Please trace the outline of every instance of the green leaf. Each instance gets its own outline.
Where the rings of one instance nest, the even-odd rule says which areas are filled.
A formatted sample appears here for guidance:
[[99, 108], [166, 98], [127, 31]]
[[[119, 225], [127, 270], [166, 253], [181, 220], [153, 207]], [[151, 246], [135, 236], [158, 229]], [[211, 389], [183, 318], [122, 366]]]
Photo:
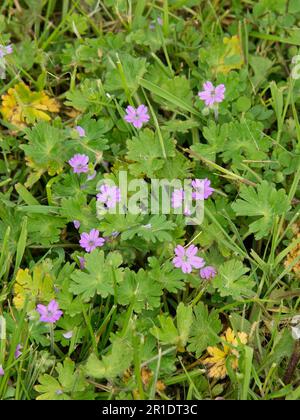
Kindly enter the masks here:
[[246, 96], [242, 96], [237, 100], [236, 104], [237, 110], [240, 112], [245, 112], [249, 110], [251, 106], [251, 99]]
[[120, 280], [122, 273], [122, 269], [117, 268], [122, 264], [122, 259], [120, 254], [116, 252], [110, 253], [105, 259], [104, 252], [97, 249], [85, 256], [86, 264], [86, 271], [77, 270], [71, 275], [72, 281], [70, 287], [70, 291], [76, 295], [80, 295], [84, 301], [88, 301], [96, 294], [100, 295], [105, 298], [109, 295], [114, 295], [114, 275], [116, 280]]
[[223, 151], [222, 156], [225, 162], [232, 161], [234, 165], [238, 167], [242, 164], [244, 160], [264, 160], [268, 159], [267, 153], [271, 146], [271, 142], [263, 133], [263, 124], [260, 122], [243, 119], [241, 122], [232, 122], [228, 124], [224, 124], [221, 129], [224, 133], [226, 140], [223, 146]]
[[181, 301], [177, 308], [177, 318], [176, 316], [177, 323], [177, 327], [179, 334], [179, 342], [178, 347], [183, 349], [187, 343], [189, 336], [193, 320], [193, 314], [192, 307], [190, 306], [185, 306]]
[[71, 198], [67, 199], [63, 199], [61, 205], [61, 215], [63, 216], [70, 222], [74, 220], [79, 220], [81, 224], [81, 228], [84, 232], [84, 230], [90, 230], [95, 227], [95, 223], [97, 223], [96, 214], [95, 208], [93, 212], [93, 207], [91, 203], [87, 203], [87, 195], [81, 192]]
[[266, 181], [264, 181], [256, 187], [258, 188], [242, 186], [240, 194], [241, 198], [231, 205], [237, 216], [245, 216], [252, 217], [259, 216], [261, 217], [249, 225], [249, 233], [254, 233], [257, 240], [262, 238], [268, 236], [272, 229], [276, 216], [282, 216], [290, 209], [288, 198], [284, 190], [282, 189], [277, 191], [273, 186]]
[[165, 100], [178, 110], [182, 109], [183, 110], [197, 116], [201, 118], [203, 118], [202, 114], [198, 111], [192, 106], [191, 106], [189, 102], [179, 96], [175, 95], [167, 90], [162, 88], [151, 82], [147, 80], [143, 79], [140, 82], [141, 86], [150, 91], [151, 93], [156, 95]]
[[221, 125], [216, 125], [215, 121], [210, 121], [208, 126], [203, 128], [203, 135], [207, 142], [208, 143], [201, 143], [191, 146], [191, 150], [192, 150], [201, 156], [215, 162], [217, 153], [221, 152], [223, 149], [225, 141], [225, 133]]
[[166, 261], [161, 265], [159, 261], [156, 257], [149, 257], [148, 260], [151, 269], [148, 273], [150, 278], [160, 283], [161, 287], [171, 293], [177, 293], [178, 290], [184, 289], [185, 285], [184, 281], [185, 277], [181, 270], [174, 270], [174, 267], [172, 263], [168, 261]]
[[136, 227], [137, 224], [141, 224], [144, 218], [142, 215], [126, 214], [110, 214], [105, 214], [103, 219], [100, 223], [100, 229], [103, 233], [104, 236], [108, 236], [112, 234], [112, 233], [116, 231], [121, 233]]
[[172, 103], [169, 99], [173, 96], [175, 91], [178, 98], [184, 98], [185, 105], [192, 109], [193, 105], [193, 93], [190, 84], [189, 80], [184, 76], [177, 76], [171, 79], [163, 79], [159, 84], [159, 89], [160, 89], [159, 93], [164, 92], [168, 94], [163, 97], [162, 95], [153, 95], [155, 100], [159, 103], [162, 107], [172, 111], [178, 111], [178, 105], [181, 105], [177, 101]]
[[222, 325], [218, 315], [217, 311], [208, 312], [208, 308], [201, 302], [195, 307], [194, 311], [195, 317], [191, 329], [188, 350], [196, 353], [197, 359], [207, 347], [217, 344], [220, 340], [218, 335], [222, 329]]
[[254, 72], [254, 76], [252, 76], [251, 81], [255, 88], [257, 88], [262, 82], [268, 78], [268, 74], [273, 70], [274, 70], [274, 63], [268, 58], [257, 55], [252, 55], [252, 53], [249, 57], [249, 63], [252, 68]]
[[120, 305], [127, 305], [131, 304], [133, 306], [133, 310], [138, 313], [145, 309], [149, 310], [160, 306], [160, 297], [162, 294], [162, 288], [160, 284], [156, 281], [149, 278], [148, 273], [141, 269], [136, 273], [127, 269], [125, 272], [125, 276], [118, 286], [118, 294], [117, 298]]
[[173, 320], [170, 316], [164, 315], [160, 315], [159, 314], [158, 319], [160, 326], [160, 328], [156, 326], [150, 329], [150, 333], [154, 335], [163, 345], [167, 345], [168, 344], [173, 345], [177, 343], [178, 336], [178, 332], [176, 327], [174, 324]]
[[104, 87], [108, 92], [123, 91], [125, 86], [124, 85], [125, 82], [130, 94], [133, 95], [139, 87], [140, 81], [146, 72], [147, 67], [145, 58], [135, 58], [130, 55], [125, 53], [126, 54], [119, 54], [119, 58], [122, 68], [126, 82], [123, 80], [119, 70], [115, 65], [110, 64], [106, 75]]
[[245, 276], [246, 273], [249, 272], [249, 268], [247, 268], [238, 260], [233, 259], [226, 262], [219, 267], [218, 275], [214, 278], [213, 283], [214, 287], [216, 287], [222, 297], [231, 296], [233, 299], [240, 300], [244, 297], [250, 297], [255, 295], [252, 289], [255, 283], [251, 280], [249, 276]]
[[104, 379], [110, 380], [122, 375], [130, 366], [133, 358], [133, 348], [129, 344], [128, 340], [117, 337], [112, 344], [112, 348], [109, 354], [104, 356], [99, 360], [95, 354], [91, 355], [88, 360], [85, 367], [86, 374], [92, 377], [99, 379], [106, 378]]
[[167, 241], [172, 241], [172, 235], [168, 231], [174, 230], [176, 226], [173, 222], [167, 220], [166, 215], [155, 215], [149, 219], [148, 223], [134, 227], [122, 233], [121, 237], [123, 241], [124, 240], [132, 239], [136, 235], [144, 239], [145, 241], [154, 243], [158, 241], [160, 242]]
[[83, 375], [83, 372], [76, 370], [74, 361], [66, 357], [63, 363], [64, 364], [58, 363], [55, 370], [59, 374], [56, 379], [48, 374], [45, 374], [39, 377], [40, 385], [35, 385], [35, 390], [41, 394], [37, 398], [37, 400], [68, 400], [79, 399], [82, 397], [82, 393], [88, 385]]
[[28, 217], [28, 236], [31, 243], [44, 245], [45, 246], [58, 242], [60, 239], [61, 230], [65, 227], [66, 223], [65, 219], [61, 217], [48, 215], [44, 214], [30, 214]]
[[[126, 159], [130, 161], [136, 162], [129, 165], [130, 172], [135, 176], [145, 175], [150, 178], [155, 176], [155, 173], [164, 166], [165, 160], [162, 155], [162, 150], [158, 135], [149, 129], [145, 129], [140, 132], [138, 137], [134, 137], [130, 140], [127, 141], [127, 145], [128, 151]], [[164, 142], [167, 157], [175, 157], [175, 141], [165, 137]]]
[[177, 308], [177, 327], [175, 327], [173, 319], [169, 316], [162, 315], [158, 316], [158, 319], [161, 327], [160, 328], [156, 326], [150, 329], [150, 333], [154, 335], [162, 344], [166, 345], [168, 344], [177, 346], [178, 351], [184, 352], [186, 344], [189, 337], [190, 330], [193, 320], [192, 307], [186, 306], [181, 302]]
[[[66, 136], [65, 131], [55, 127], [46, 122], [40, 122], [31, 129], [25, 129], [26, 137], [28, 140], [28, 144], [20, 145], [20, 149], [24, 150], [28, 166], [30, 166], [35, 172], [38, 177], [35, 181], [36, 182], [43, 173], [46, 172], [52, 176], [62, 171], [64, 165], [66, 148]], [[28, 185], [28, 181], [26, 185]]]
[[160, 179], [166, 179], [170, 181], [174, 179], [179, 179], [184, 180], [190, 177], [191, 171], [193, 167], [193, 163], [180, 152], [176, 152], [175, 156], [167, 159], [164, 163], [164, 166], [157, 172], [156, 176]]
[[187, 133], [193, 128], [198, 128], [200, 123], [195, 120], [191, 119], [182, 120], [178, 119], [172, 119], [174, 120], [169, 120], [164, 123], [163, 130], [170, 132]]
[[85, 79], [82, 83], [75, 88], [67, 92], [66, 95], [67, 100], [65, 103], [66, 106], [70, 106], [82, 112], [88, 112], [92, 114], [97, 115], [101, 112], [103, 106], [103, 102], [102, 93], [100, 87], [100, 81], [96, 79]]

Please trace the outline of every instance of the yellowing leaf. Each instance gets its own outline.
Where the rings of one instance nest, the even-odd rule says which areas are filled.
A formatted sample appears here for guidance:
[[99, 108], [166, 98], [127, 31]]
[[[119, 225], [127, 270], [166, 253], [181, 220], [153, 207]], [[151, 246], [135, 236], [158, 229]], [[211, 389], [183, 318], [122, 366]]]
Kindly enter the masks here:
[[21, 82], [8, 90], [6, 94], [2, 95], [2, 105], [0, 109], [4, 119], [13, 124], [19, 127], [23, 127], [27, 124], [32, 124], [39, 120], [49, 121], [51, 119], [49, 113], [55, 113], [59, 111], [59, 104], [55, 99], [51, 99], [44, 91], [38, 92], [32, 92], [28, 86]]
[[243, 52], [242, 50], [241, 43], [239, 37], [235, 35], [235, 36], [229, 38], [227, 37], [223, 38], [223, 43], [225, 47], [223, 54], [219, 58], [218, 63], [215, 69], [216, 73], [221, 73], [226, 74], [235, 69], [239, 69], [243, 66], [244, 62]]
[[293, 240], [292, 244], [294, 244], [285, 261], [285, 267], [292, 267], [292, 269], [296, 275], [296, 277], [300, 278], [300, 263], [299, 259], [300, 255], [300, 233], [298, 233], [296, 237]]
[[27, 300], [27, 312], [28, 312], [35, 308], [37, 303], [43, 302], [47, 303], [55, 297], [54, 286], [54, 278], [51, 272], [52, 265], [47, 259], [41, 263], [36, 265], [33, 269], [31, 275], [29, 269], [19, 269], [17, 273], [15, 286], [14, 287], [14, 294], [13, 303], [18, 310], [22, 310]]
[[221, 338], [223, 339], [222, 345], [223, 349], [216, 347], [209, 346], [207, 349], [209, 356], [202, 361], [203, 364], [207, 364], [209, 366], [208, 375], [209, 377], [217, 379], [221, 379], [225, 378], [228, 373], [226, 365], [226, 361], [229, 356], [231, 356], [231, 366], [235, 371], [238, 367], [239, 352], [235, 348], [241, 345], [246, 345], [248, 340], [247, 334], [243, 332], [238, 332], [236, 336], [232, 329], [228, 328], [225, 333]]

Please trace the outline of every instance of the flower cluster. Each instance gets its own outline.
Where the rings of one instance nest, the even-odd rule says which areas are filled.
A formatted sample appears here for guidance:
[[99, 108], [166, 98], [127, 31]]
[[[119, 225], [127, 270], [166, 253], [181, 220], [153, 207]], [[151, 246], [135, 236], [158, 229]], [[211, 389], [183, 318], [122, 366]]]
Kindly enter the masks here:
[[195, 269], [200, 269], [199, 273], [201, 278], [208, 280], [216, 276], [217, 272], [215, 268], [211, 266], [204, 266], [207, 264], [203, 258], [197, 256], [198, 249], [195, 245], [191, 245], [185, 249], [182, 245], [177, 245], [174, 251], [176, 256], [173, 260], [174, 267], [181, 268], [183, 273], [191, 273]]
[[177, 268], [181, 268], [183, 273], [191, 273], [195, 269], [200, 269], [199, 273], [201, 278], [207, 280], [215, 277], [217, 273], [215, 268], [211, 266], [206, 266], [206, 263], [204, 259], [196, 255], [198, 251], [198, 247], [191, 245], [185, 249], [182, 245], [177, 245], [174, 251], [176, 255], [173, 260], [173, 265]]
[[176, 256], [173, 260], [173, 263], [176, 268], [181, 268], [182, 272], [185, 273], [191, 273], [193, 269], [198, 269], [202, 268], [205, 264], [205, 261], [200, 257], [196, 256], [198, 249], [195, 245], [190, 245], [186, 250], [183, 246], [179, 245], [174, 249]]
[[[205, 200], [209, 198], [213, 194], [214, 190], [211, 186], [211, 181], [206, 178], [204, 179], [196, 179], [191, 182], [191, 185], [193, 189], [191, 196], [192, 199], [196, 201], [201, 200]], [[184, 201], [186, 197], [186, 191], [183, 189], [175, 189], [172, 194], [171, 204], [173, 209], [181, 208]], [[191, 212], [187, 205], [185, 205], [184, 212], [185, 215], [188, 216], [192, 213]]]

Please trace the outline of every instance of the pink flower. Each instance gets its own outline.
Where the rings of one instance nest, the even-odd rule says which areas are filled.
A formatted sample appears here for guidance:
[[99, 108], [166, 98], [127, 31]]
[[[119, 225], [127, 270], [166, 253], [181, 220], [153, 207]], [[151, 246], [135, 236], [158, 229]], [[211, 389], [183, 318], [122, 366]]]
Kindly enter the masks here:
[[73, 224], [76, 230], [77, 228], [77, 231], [80, 227], [80, 221], [76, 220], [75, 221], [74, 219]]
[[9, 54], [11, 54], [13, 52], [12, 45], [4, 46], [5, 45], [0, 45], [0, 58], [2, 58]]
[[92, 229], [89, 234], [85, 232], [81, 234], [80, 245], [87, 253], [91, 252], [98, 247], [102, 247], [104, 245], [105, 241], [102, 237], [99, 237], [99, 231], [96, 229]]
[[195, 190], [196, 191], [192, 193], [192, 198], [196, 200], [201, 200], [209, 198], [212, 194], [213, 194], [214, 190], [210, 185], [211, 185], [211, 181], [210, 180], [206, 178], [207, 179], [196, 179], [191, 182], [192, 186]]
[[126, 109], [127, 114], [124, 118], [126, 122], [130, 123], [136, 128], [140, 128], [144, 125], [143, 124], [148, 122], [150, 118], [149, 114], [148, 113], [148, 108], [144, 105], [140, 105], [136, 110], [133, 106], [128, 106]]
[[62, 334], [65, 339], [71, 339], [73, 335], [73, 331], [67, 331], [67, 332]]
[[172, 201], [172, 207], [175, 208], [180, 208], [184, 199], [185, 195], [185, 193], [183, 189], [175, 189], [173, 193], [172, 194], [172, 198], [171, 203]]
[[208, 280], [214, 278], [216, 276], [217, 272], [215, 268], [211, 266], [206, 266], [200, 270], [200, 278]]
[[114, 186], [110, 187], [111, 186], [105, 184], [101, 186], [99, 195], [98, 193], [97, 196], [97, 201], [99, 201], [105, 204], [107, 208], [113, 208], [115, 207], [117, 203], [121, 201], [121, 197], [120, 190], [118, 187]]
[[85, 131], [84, 128], [80, 126], [76, 126], [75, 128], [80, 137], [85, 137], [86, 133], [85, 135]]
[[220, 103], [224, 100], [225, 92], [226, 89], [223, 83], [215, 87], [213, 85], [211, 82], [208, 81], [203, 84], [203, 88], [204, 90], [198, 93], [199, 98], [204, 101], [206, 106], [208, 107], [212, 107], [215, 103]]
[[19, 358], [22, 354], [21, 348], [22, 348], [21, 344], [18, 344], [15, 350], [14, 355], [15, 359]]
[[68, 162], [73, 169], [73, 172], [76, 173], [84, 173], [88, 172], [89, 169], [88, 168], [89, 157], [85, 155], [79, 154], [75, 154]]
[[184, 213], [182, 214], [187, 217], [192, 215], [190, 214], [192, 214], [190, 209], [188, 209], [190, 208], [186, 206], [184, 209]]
[[6, 54], [12, 54], [13, 53], [13, 49], [11, 44], [5, 47], [6, 51]]
[[85, 265], [86, 261], [84, 257], [79, 256], [78, 258], [81, 271], [82, 270], [86, 269], [85, 268]]
[[182, 272], [185, 273], [191, 273], [194, 267], [196, 269], [202, 268], [205, 264], [205, 261], [200, 257], [196, 256], [198, 249], [195, 245], [190, 245], [186, 250], [183, 246], [179, 245], [174, 250], [176, 256], [173, 260], [173, 263], [176, 268], [181, 268]]
[[4, 376], [5, 372], [1, 364], [0, 367], [0, 377], [3, 376]]
[[40, 314], [40, 320], [41, 322], [50, 323], [52, 324], [59, 320], [63, 313], [60, 309], [59, 311], [59, 306], [57, 302], [53, 299], [47, 306], [41, 304], [37, 305], [36, 311]]
[[156, 25], [157, 24], [161, 26], [163, 25], [163, 21], [161, 17], [157, 17], [157, 19], [152, 21], [151, 22], [149, 26], [150, 29], [154, 29]]

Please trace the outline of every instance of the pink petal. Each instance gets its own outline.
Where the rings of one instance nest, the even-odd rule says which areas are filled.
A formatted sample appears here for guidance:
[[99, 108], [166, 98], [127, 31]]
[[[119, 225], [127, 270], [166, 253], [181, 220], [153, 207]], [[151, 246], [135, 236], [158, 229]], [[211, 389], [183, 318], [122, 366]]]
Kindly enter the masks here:
[[134, 116], [136, 112], [135, 108], [131, 107], [133, 106], [129, 106], [126, 108], [126, 112], [129, 114], [134, 114]]
[[191, 257], [195, 256], [198, 251], [198, 248], [196, 246], [192, 245], [190, 245], [186, 251], [186, 255], [189, 257]]
[[183, 246], [179, 245], [174, 249], [176, 250], [174, 250], [176, 255], [182, 258], [183, 257], [185, 256], [185, 250]]
[[180, 268], [181, 267], [183, 263], [181, 258], [179, 257], [175, 257], [172, 262], [173, 262], [173, 263], [176, 268]]
[[200, 257], [195, 256], [189, 259], [190, 264], [194, 267], [192, 268], [198, 269], [204, 267], [205, 263], [204, 259]]
[[190, 273], [192, 272], [192, 268], [191, 264], [187, 262], [183, 262], [182, 264], [182, 268], [181, 266], [183, 273]]
[[218, 85], [215, 89], [216, 96], [217, 95], [224, 95], [226, 89], [224, 84], [222, 84]]
[[58, 303], [54, 300], [52, 300], [48, 305], [48, 309], [50, 312], [54, 312], [58, 310]]
[[141, 128], [143, 124], [139, 119], [139, 121], [135, 120], [134, 122], [133, 120], [133, 124], [135, 128]]
[[211, 92], [214, 88], [213, 84], [209, 81], [208, 81], [204, 83], [203, 84], [203, 89], [207, 91]]
[[146, 114], [148, 112], [148, 108], [144, 105], [140, 105], [137, 109], [137, 113]]

